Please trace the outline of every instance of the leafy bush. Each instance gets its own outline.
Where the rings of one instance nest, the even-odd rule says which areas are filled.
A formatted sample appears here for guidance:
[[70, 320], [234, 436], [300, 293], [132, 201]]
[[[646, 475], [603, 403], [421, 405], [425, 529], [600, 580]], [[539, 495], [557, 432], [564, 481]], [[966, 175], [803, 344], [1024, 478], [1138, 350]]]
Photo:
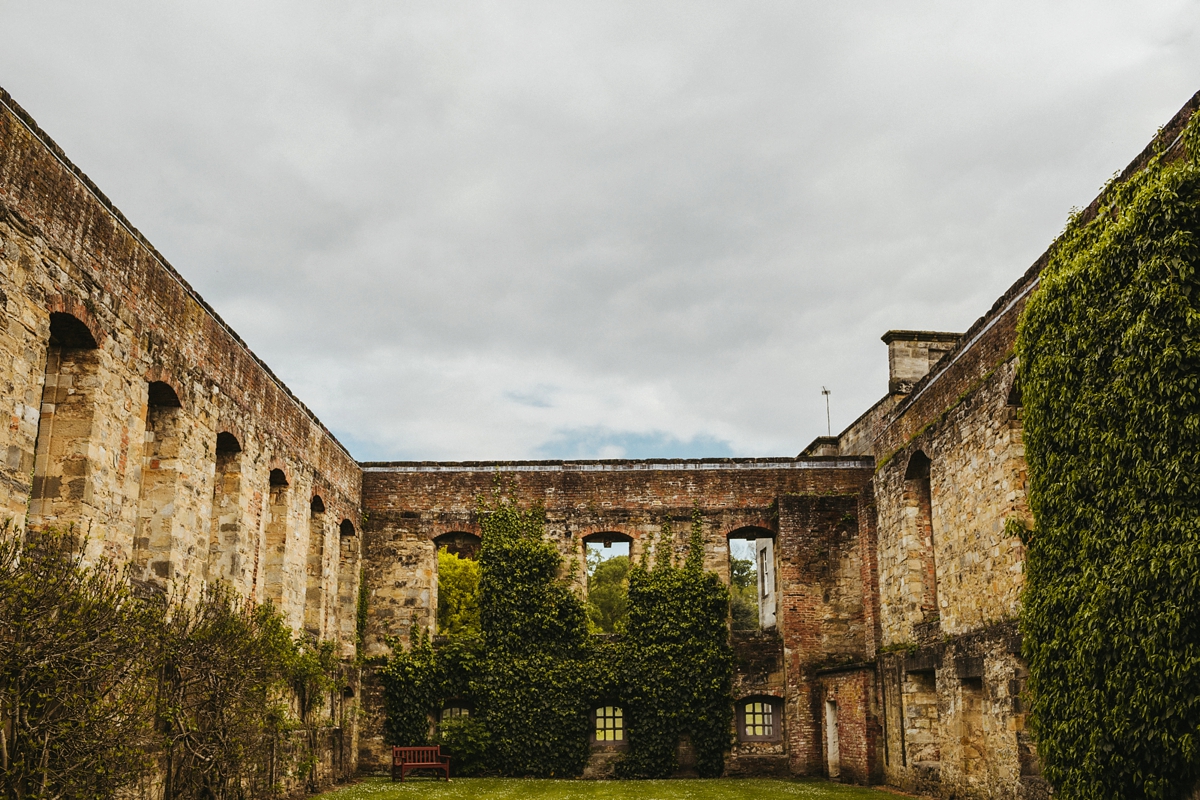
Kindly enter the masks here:
[[524, 510], [499, 498], [481, 514], [481, 617], [485, 658], [477, 695], [493, 744], [494, 769], [508, 774], [541, 777], [578, 775], [588, 758], [588, 698], [583, 683], [587, 625], [583, 602], [558, 575], [561, 558], [553, 544], [544, 540], [544, 512], [540, 507]]
[[398, 746], [423, 746], [428, 744], [430, 724], [429, 716], [442, 694], [439, 690], [440, 670], [427, 632], [414, 626], [411, 647], [406, 651], [399, 642], [392, 640], [393, 653], [379, 669], [377, 674], [383, 686], [385, 711], [384, 740], [386, 744]]
[[701, 777], [719, 777], [724, 769], [724, 755], [731, 741], [733, 660], [726, 624], [729, 608], [729, 592], [714, 573], [704, 571], [702, 521], [698, 510], [694, 511], [689, 550], [684, 564], [677, 568], [672, 562], [673, 533], [669, 521], [665, 522], [656, 545], [653, 569], [642, 563], [630, 575], [627, 645], [623, 655], [627, 723], [630, 751], [617, 768], [623, 777], [666, 777], [673, 773], [677, 765], [677, 746], [681, 736], [689, 736], [696, 755], [697, 769]]
[[[332, 646], [294, 641], [280, 616], [270, 607], [243, 602], [223, 589], [211, 589], [193, 606], [155, 594], [141, 600], [132, 594], [129, 583], [110, 562], [84, 563], [82, 545], [71, 533], [50, 530], [16, 533], [9, 524], [0, 533], [0, 789], [6, 797], [111, 798], [127, 794], [130, 786], [161, 767], [164, 800], [222, 800], [272, 794], [306, 754], [284, 745], [291, 732], [318, 724], [310, 718], [339, 677]], [[290, 711], [293, 698], [300, 710], [299, 720]]]
[[438, 590], [437, 627], [440, 634], [451, 636], [470, 633], [476, 634], [480, 633], [479, 587], [480, 567], [477, 561], [460, 557], [442, 548], [438, 550]]
[[106, 561], [89, 568], [81, 564], [81, 544], [71, 533], [51, 530], [19, 535], [5, 524], [0, 541], [0, 777], [4, 797], [110, 798], [145, 774], [151, 765], [146, 751], [153, 746], [154, 652], [145, 630], [155, 627], [154, 610], [134, 598], [119, 571]]
[[730, 607], [732, 619], [732, 629], [737, 630], [758, 630], [760, 626], [757, 579], [753, 560], [731, 557], [731, 568]]
[[628, 580], [631, 564], [628, 556], [617, 556], [597, 563], [588, 576], [587, 610], [590, 630], [597, 633], [617, 633], [623, 631], [628, 611]]
[[1108, 190], [1094, 219], [1073, 218], [1057, 244], [1021, 319], [1018, 341], [1030, 498], [1037, 525], [1030, 535], [1022, 625], [1030, 668], [1033, 720], [1045, 773], [1063, 798], [1180, 798], [1200, 778], [1200, 165], [1200, 120], [1193, 118], [1171, 158], [1156, 156], [1144, 170]]
[[491, 738], [486, 726], [482, 721], [473, 717], [460, 717], [442, 721], [439, 726], [436, 741], [442, 748], [442, 752], [451, 756], [451, 770], [455, 776], [472, 777], [485, 774], [491, 747]]
[[[475, 707], [470, 722], [444, 721], [437, 740], [462, 751], [463, 769], [481, 773], [541, 777], [579, 775], [588, 760], [591, 712], [598, 704], [625, 707], [630, 749], [619, 769], [627, 777], [668, 776], [674, 769], [680, 736], [691, 738], [702, 776], [720, 776], [730, 742], [732, 657], [727, 634], [728, 593], [715, 574], [703, 570], [703, 541], [699, 511], [695, 514], [689, 552], [684, 566], [671, 565], [672, 536], [667, 522], [656, 549], [660, 556], [652, 570], [644, 564], [630, 570], [627, 556], [600, 563], [593, 574], [592, 590], [621, 589], [628, 579], [628, 628], [623, 636], [588, 636], [585, 605], [560, 575], [563, 565], [556, 547], [544, 538], [544, 515], [541, 508], [521, 509], [515, 502], [498, 497], [481, 509], [480, 616], [482, 635], [456, 634], [435, 651], [425, 633], [414, 628], [410, 650], [393, 643], [393, 654], [379, 671], [384, 687], [387, 741], [394, 744], [424, 744], [432, 714], [449, 701]], [[622, 630], [619, 605], [602, 593], [594, 606], [615, 630]]]

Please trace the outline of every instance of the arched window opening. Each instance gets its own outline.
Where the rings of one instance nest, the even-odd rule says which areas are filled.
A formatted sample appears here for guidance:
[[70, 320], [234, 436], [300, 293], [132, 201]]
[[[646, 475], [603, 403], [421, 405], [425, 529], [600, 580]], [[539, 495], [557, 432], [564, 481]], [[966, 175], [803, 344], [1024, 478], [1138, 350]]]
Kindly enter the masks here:
[[450, 554], [460, 558], [473, 560], [477, 558], [481, 545], [480, 537], [472, 533], [461, 531], [454, 531], [439, 535], [433, 539], [436, 548], [440, 551], [444, 549]]
[[586, 609], [588, 613], [589, 629], [594, 633], [618, 633], [623, 629], [628, 613], [628, 583], [631, 566], [631, 553], [632, 539], [629, 535], [613, 532], [601, 532], [588, 535], [583, 538], [587, 576], [587, 592]]
[[910, 593], [910, 603], [920, 606], [914, 610], [923, 622], [938, 618], [936, 554], [936, 542], [932, 523], [931, 466], [930, 459], [919, 449], [910, 457], [905, 474], [904, 490], [905, 512], [910, 540], [909, 548], [910, 556], [917, 566], [916, 573], [920, 575], [921, 585], [916, 592]]
[[[28, 511], [31, 525], [55, 524], [64, 525], [79, 521], [83, 505], [90, 496], [89, 484], [91, 468], [88, 458], [99, 374], [99, 354], [95, 337], [82, 321], [68, 314], [53, 311], [50, 315], [50, 328], [39, 417], [33, 457], [33, 477]], [[21, 468], [27, 474], [30, 467], [27, 455]]]
[[626, 744], [623, 709], [618, 706], [609, 705], [596, 708], [593, 713], [593, 727], [592, 742], [598, 745], [620, 746]]
[[468, 719], [471, 715], [471, 710], [469, 706], [460, 702], [454, 702], [445, 706], [440, 713], [440, 721], [445, 722], [449, 720], [460, 719]]
[[207, 575], [209, 581], [228, 581], [245, 590], [244, 559], [245, 543], [242, 536], [241, 481], [241, 445], [237, 438], [229, 432], [219, 432], [216, 436], [214, 489]]
[[175, 512], [180, 477], [181, 405], [175, 390], [165, 382], [156, 381], [148, 383], [140, 496], [134, 542], [134, 567], [143, 579], [161, 586], [183, 574], [187, 548], [184, 540], [188, 532], [178, 528]]
[[480, 547], [480, 538], [468, 532], [456, 531], [440, 535], [433, 540], [436, 549], [437, 567], [437, 589], [436, 620], [438, 633], [449, 636], [465, 634], [477, 634], [481, 631], [480, 620], [479, 586], [481, 575], [480, 565], [475, 559]]
[[352, 522], [345, 518], [340, 524], [339, 533], [341, 537], [352, 537], [356, 535], [356, 530]]
[[325, 631], [325, 614], [324, 591], [326, 580], [325, 547], [326, 532], [325, 513], [325, 503], [319, 495], [315, 495], [310, 502], [307, 563], [306, 568], [306, 585], [304, 611], [304, 626], [306, 631], [318, 638], [322, 638]]
[[836, 700], [828, 698], [825, 703], [825, 726], [826, 764], [828, 777], [832, 779], [840, 777], [840, 746], [838, 722], [838, 706]]
[[273, 603], [287, 620], [291, 610], [285, 607], [283, 574], [287, 559], [289, 502], [289, 483], [283, 469], [271, 469], [269, 476], [268, 516], [265, 534], [265, 599]]
[[779, 741], [782, 737], [782, 703], [779, 698], [768, 696], [743, 698], [737, 705], [738, 733], [740, 741]]
[[733, 630], [747, 630], [770, 629], [776, 625], [777, 609], [776, 573], [774, 547], [774, 534], [767, 529], [755, 526], [746, 526], [732, 531], [728, 536], [730, 564], [731, 614]]

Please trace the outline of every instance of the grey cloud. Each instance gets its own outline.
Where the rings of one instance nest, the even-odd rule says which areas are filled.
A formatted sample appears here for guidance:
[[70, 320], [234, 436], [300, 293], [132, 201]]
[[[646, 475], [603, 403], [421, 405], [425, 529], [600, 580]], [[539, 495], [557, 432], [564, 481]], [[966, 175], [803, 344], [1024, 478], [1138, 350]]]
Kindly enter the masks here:
[[0, 56], [0, 80], [303, 399], [363, 458], [507, 458], [625, 448], [630, 453], [792, 454], [825, 428], [822, 384], [832, 388], [834, 427], [846, 424], [881, 395], [887, 382], [881, 332], [896, 327], [964, 329], [1039, 255], [1067, 219], [1200, 85], [1200, 3], [1012, 3], [988, 8], [959, 3], [426, 3], [212, 2], [192, 7], [143, 2], [0, 2], [6, 37]]

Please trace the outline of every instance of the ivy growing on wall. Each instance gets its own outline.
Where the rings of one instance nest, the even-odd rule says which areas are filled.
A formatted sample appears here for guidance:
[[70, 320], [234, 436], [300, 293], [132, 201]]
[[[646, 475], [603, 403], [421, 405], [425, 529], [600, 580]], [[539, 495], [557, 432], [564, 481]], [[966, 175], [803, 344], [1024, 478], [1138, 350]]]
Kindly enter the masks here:
[[714, 573], [704, 571], [702, 521], [698, 510], [694, 511], [688, 553], [682, 566], [673, 564], [673, 533], [669, 520], [664, 522], [655, 550], [653, 568], [639, 563], [630, 576], [628, 634], [623, 656], [630, 744], [630, 752], [617, 769], [625, 777], [666, 777], [676, 769], [677, 742], [688, 735], [695, 753], [697, 770], [702, 777], [718, 777], [724, 770], [724, 755], [731, 743], [732, 702], [731, 689], [733, 661], [726, 624], [729, 607], [729, 591]]
[[449, 702], [473, 708], [471, 719], [439, 725], [437, 740], [449, 749], [462, 773], [568, 777], [580, 774], [588, 760], [592, 709], [603, 703], [625, 707], [630, 747], [619, 770], [627, 778], [669, 775], [676, 767], [676, 747], [682, 735], [690, 738], [701, 775], [719, 776], [730, 741], [732, 657], [727, 635], [728, 592], [715, 574], [704, 572], [701, 518], [695, 513], [689, 552], [683, 565], [672, 564], [672, 536], [668, 522], [657, 544], [655, 565], [640, 564], [630, 572], [628, 633], [620, 637], [589, 635], [585, 605], [566, 578], [559, 550], [545, 538], [544, 511], [497, 497], [481, 507], [479, 635], [469, 630], [435, 649], [425, 634], [414, 629], [409, 650], [393, 643], [394, 653], [378, 671], [384, 686], [387, 742], [402, 745], [424, 744], [430, 736], [430, 717]]
[[1045, 774], [1064, 798], [1180, 798], [1190, 792], [1200, 773], [1200, 120], [1194, 117], [1173, 151], [1155, 156], [1144, 170], [1108, 190], [1094, 219], [1073, 218], [1060, 238], [1023, 315], [1017, 336], [1030, 496], [1037, 526], [1028, 536], [1027, 584], [1022, 622], [1031, 675], [1032, 713]]

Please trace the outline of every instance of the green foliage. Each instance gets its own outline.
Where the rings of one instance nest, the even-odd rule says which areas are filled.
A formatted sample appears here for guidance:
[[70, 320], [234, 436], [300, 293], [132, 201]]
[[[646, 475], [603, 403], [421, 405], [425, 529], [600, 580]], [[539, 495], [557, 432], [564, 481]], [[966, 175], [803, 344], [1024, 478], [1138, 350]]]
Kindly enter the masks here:
[[731, 569], [730, 606], [733, 630], [758, 630], [760, 626], [757, 579], [754, 562], [749, 559], [731, 558]]
[[1190, 791], [1200, 772], [1200, 382], [1200, 121], [1193, 117], [1172, 160], [1157, 155], [1142, 172], [1108, 190], [1094, 220], [1072, 219], [1056, 246], [1019, 324], [1018, 347], [1031, 506], [1037, 523], [1028, 537], [1027, 584], [1022, 622], [1031, 674], [1032, 713], [1045, 772], [1064, 798], [1180, 798]]
[[120, 573], [104, 562], [90, 569], [81, 566], [79, 544], [72, 534], [46, 530], [20, 537], [5, 524], [0, 539], [0, 789], [5, 797], [111, 798], [146, 772], [149, 762], [146, 751], [153, 743], [150, 714], [137, 712], [153, 705], [153, 650], [144, 632], [153, 622], [152, 611], [134, 599]]
[[[610, 559], [594, 569], [592, 590], [628, 587], [628, 633], [621, 637], [589, 636], [585, 605], [560, 575], [564, 568], [556, 547], [544, 538], [544, 514], [539, 507], [525, 510], [500, 497], [481, 509], [482, 545], [480, 553], [480, 636], [467, 629], [434, 651], [426, 635], [414, 630], [409, 651], [393, 642], [393, 654], [379, 672], [384, 685], [388, 743], [412, 745], [425, 743], [431, 715], [452, 700], [475, 708], [469, 722], [449, 721], [440, 725], [437, 740], [461, 752], [463, 774], [500, 774], [541, 777], [580, 775], [587, 761], [592, 710], [602, 703], [625, 707], [630, 749], [620, 769], [628, 777], [667, 775], [673, 770], [680, 736], [690, 736], [702, 776], [720, 776], [730, 740], [732, 657], [726, 626], [730, 595], [715, 574], [703, 571], [703, 539], [699, 512], [695, 516], [688, 555], [683, 566], [672, 565], [672, 539], [669, 522], [658, 542], [656, 565], [631, 568], [627, 556]], [[622, 628], [617, 603], [593, 606], [608, 610], [613, 630]]]
[[696, 755], [697, 769], [702, 777], [719, 777], [724, 768], [724, 755], [730, 744], [733, 659], [726, 626], [730, 593], [715, 574], [703, 570], [703, 536], [699, 510], [694, 512], [688, 555], [682, 567], [672, 566], [673, 533], [669, 521], [665, 522], [655, 548], [655, 565], [651, 570], [640, 564], [630, 575], [628, 645], [624, 653], [624, 676], [630, 753], [617, 767], [623, 777], [666, 777], [675, 770], [678, 741], [683, 734], [689, 736]]
[[480, 633], [479, 591], [480, 567], [477, 561], [458, 557], [441, 547], [438, 552], [438, 593], [437, 624], [439, 633], [450, 636]]
[[166, 768], [164, 798], [238, 797], [246, 788], [261, 794], [272, 791], [286, 765], [279, 760], [279, 744], [296, 725], [287, 704], [287, 690], [295, 681], [305, 693], [300, 703], [305, 717], [317, 702], [310, 690], [324, 684], [319, 658], [297, 646], [274, 607], [246, 605], [226, 589], [212, 587], [196, 606], [176, 605], [159, 626], [157, 650], [160, 655], [155, 708]]
[[384, 740], [386, 744], [401, 746], [422, 746], [428, 744], [430, 723], [428, 718], [441, 696], [440, 685], [441, 673], [427, 632], [413, 626], [411, 647], [406, 651], [398, 641], [391, 641], [393, 653], [380, 668], [377, 674], [383, 686], [385, 711]]
[[477, 688], [478, 702], [491, 736], [494, 769], [510, 774], [545, 777], [580, 774], [588, 755], [588, 705], [583, 683], [587, 626], [583, 603], [558, 574], [562, 559], [553, 544], [544, 539], [544, 511], [538, 507], [522, 511], [515, 503], [496, 498], [491, 505], [481, 508], [481, 615], [485, 657], [482, 678]]
[[[310, 717], [338, 681], [338, 666], [332, 645], [293, 641], [281, 617], [270, 607], [243, 603], [223, 589], [211, 589], [192, 605], [156, 594], [142, 600], [133, 596], [126, 579], [107, 562], [84, 564], [76, 537], [52, 530], [17, 534], [6, 526], [0, 540], [0, 788], [8, 798], [109, 798], [123, 795], [155, 766], [163, 768], [163, 800], [244, 798], [274, 794], [281, 778], [307, 753], [286, 745], [292, 732], [315, 724]], [[301, 718], [290, 711], [294, 699]]]
[[588, 578], [587, 610], [590, 630], [597, 633], [617, 633], [623, 631], [628, 609], [628, 580], [631, 564], [628, 556], [617, 556], [597, 563], [590, 571]]
[[362, 660], [362, 648], [368, 620], [368, 613], [369, 591], [365, 567], [360, 570], [356, 607], [356, 635], [355, 639], [356, 651], [356, 658]]
[[489, 755], [492, 747], [490, 734], [484, 722], [474, 717], [459, 717], [440, 722], [435, 742], [441, 746], [443, 753], [451, 756], [451, 770], [456, 777], [461, 776], [470, 777], [486, 774]]

